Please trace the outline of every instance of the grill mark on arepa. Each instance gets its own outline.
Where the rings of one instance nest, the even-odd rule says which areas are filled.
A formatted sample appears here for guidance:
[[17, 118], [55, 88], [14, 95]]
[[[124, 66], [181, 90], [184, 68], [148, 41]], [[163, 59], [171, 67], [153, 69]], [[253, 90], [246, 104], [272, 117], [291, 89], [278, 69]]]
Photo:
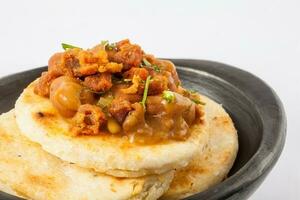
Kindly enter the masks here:
[[41, 125], [50, 131], [47, 133], [51, 133], [51, 135], [54, 135], [64, 133], [63, 129], [57, 123], [57, 118], [59, 117], [57, 114], [57, 113], [49, 111], [39, 111], [32, 113], [32, 118], [37, 124]]
[[35, 114], [37, 119], [38, 117], [39, 119], [44, 118], [51, 118], [55, 117], [55, 114], [49, 112], [45, 112], [39, 111]]
[[[13, 141], [13, 137], [5, 133], [6, 132], [2, 131], [0, 133], [0, 141], [11, 142]], [[1, 129], [4, 130], [3, 129], [1, 126], [0, 129]]]

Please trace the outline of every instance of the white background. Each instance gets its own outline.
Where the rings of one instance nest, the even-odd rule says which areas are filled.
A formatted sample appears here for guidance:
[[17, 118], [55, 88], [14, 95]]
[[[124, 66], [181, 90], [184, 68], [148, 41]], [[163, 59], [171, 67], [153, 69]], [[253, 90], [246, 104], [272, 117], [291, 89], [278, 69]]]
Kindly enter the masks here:
[[286, 110], [288, 121], [288, 130], [287, 139], [284, 151], [279, 161], [264, 183], [251, 198], [260, 200], [271, 199], [300, 199], [300, 159], [298, 147], [300, 143], [299, 108], [300, 94], [299, 84], [300, 80], [300, 1], [294, 0], [253, 0], [245, 1], [241, 0], [213, 1], [192, 1], [188, 0], [180, 1], [118, 1], [49, 1], [20, 1], [11, 0], [0, 2], [0, 76], [45, 65], [50, 55], [57, 51], [61, 51], [60, 43], [65, 42], [84, 47], [90, 47], [104, 39], [115, 41], [127, 37], [136, 43], [141, 44], [146, 52], [150, 52], [159, 57], [193, 58], [214, 60], [230, 64], [252, 72], [263, 79], [273, 87], [282, 100]]

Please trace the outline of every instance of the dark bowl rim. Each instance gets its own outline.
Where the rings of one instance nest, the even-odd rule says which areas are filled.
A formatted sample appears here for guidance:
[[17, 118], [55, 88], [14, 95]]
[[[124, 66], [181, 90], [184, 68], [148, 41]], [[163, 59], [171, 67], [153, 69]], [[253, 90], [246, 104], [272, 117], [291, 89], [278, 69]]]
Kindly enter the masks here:
[[[222, 68], [221, 73], [225, 73], [229, 76], [221, 77], [231, 84], [230, 76], [234, 72], [239, 72], [238, 80], [248, 80], [255, 81], [261, 91], [268, 92], [269, 96], [276, 104], [276, 113], [270, 113], [268, 112], [260, 113], [260, 117], [264, 114], [266, 117], [275, 118], [272, 116], [276, 115], [276, 120], [267, 125], [274, 127], [276, 132], [272, 132], [267, 131], [267, 127], [263, 122], [263, 136], [268, 135], [276, 136], [272, 143], [266, 142], [267, 137], [263, 137], [258, 149], [248, 162], [234, 174], [219, 184], [201, 193], [196, 194], [190, 197], [186, 198], [186, 200], [191, 199], [196, 199], [199, 194], [206, 196], [205, 194], [209, 194], [209, 199], [227, 198], [233, 195], [240, 190], [248, 186], [265, 174], [271, 170], [279, 158], [284, 146], [286, 134], [287, 121], [283, 105], [277, 94], [275, 92], [266, 82], [251, 73], [236, 67], [224, 63], [207, 60], [192, 59], [166, 58], [173, 62], [177, 66], [187, 68], [191, 67], [197, 69], [197, 66], [202, 65], [208, 65], [212, 70], [202, 70], [218, 77], [218, 74], [214, 74], [215, 70]], [[239, 89], [245, 92], [239, 85], [234, 85]], [[257, 106], [257, 102], [253, 104]], [[245, 95], [249, 97], [249, 94]]]
[[[261, 79], [251, 73], [236, 67], [219, 62], [207, 60], [173, 58], [164, 58], [172, 61], [177, 66], [185, 68], [193, 68], [197, 70], [204, 71], [218, 77], [222, 74], [227, 76], [221, 78], [230, 83], [230, 75], [234, 72], [239, 72], [238, 80], [248, 79], [255, 82], [260, 87], [261, 91], [264, 91], [268, 93], [270, 98], [274, 101], [276, 108], [274, 113], [269, 113], [264, 110], [263, 117], [267, 117], [271, 115], [272, 118], [276, 117], [276, 121], [270, 121], [268, 125], [276, 132], [266, 132], [266, 127], [263, 123], [263, 136], [272, 134], [276, 137], [273, 142], [269, 143], [265, 142], [266, 137], [262, 137], [262, 141], [257, 151], [247, 163], [235, 173], [221, 183], [203, 192], [199, 193], [185, 199], [196, 199], [199, 194], [205, 194], [205, 196], [209, 196], [209, 199], [214, 199], [227, 198], [233, 195], [241, 189], [245, 188], [257, 179], [270, 171], [277, 161], [283, 149], [285, 143], [287, 122], [285, 112], [281, 101], [273, 89]], [[46, 69], [47, 66], [43, 66], [7, 75], [0, 77], [0, 81], [2, 81], [16, 75], [38, 70]], [[207, 70], [197, 69], [199, 65], [206, 65], [208, 66]], [[242, 91], [244, 89], [237, 86]]]

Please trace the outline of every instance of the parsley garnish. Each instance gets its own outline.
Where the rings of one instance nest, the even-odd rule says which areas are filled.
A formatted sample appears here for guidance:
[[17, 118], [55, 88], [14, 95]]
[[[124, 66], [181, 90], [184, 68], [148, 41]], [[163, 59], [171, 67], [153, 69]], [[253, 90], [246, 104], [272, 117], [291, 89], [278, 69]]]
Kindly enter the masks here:
[[103, 47], [109, 50], [115, 50], [117, 48], [116, 43], [109, 43], [109, 41], [107, 40], [103, 40], [102, 42], [101, 40], [101, 45], [105, 46]]
[[145, 83], [145, 89], [144, 87], [143, 97], [141, 103], [143, 106], [145, 110], [145, 104], [147, 99], [149, 86], [151, 78], [151, 76], [148, 76]]
[[75, 48], [79, 48], [79, 47], [68, 44], [64, 43], [61, 43], [63, 49], [66, 50]]
[[107, 48], [110, 50], [116, 50], [117, 48], [116, 43], [112, 43], [108, 45], [107, 44]]
[[161, 72], [161, 68], [160, 70], [159, 66], [155, 65], [152, 65], [145, 57], [144, 59], [143, 57], [142, 62], [140, 66], [141, 67], [147, 67], [151, 68], [156, 72]]
[[102, 39], [101, 44], [105, 49], [108, 44], [109, 46], [109, 41], [107, 40], [103, 40]]
[[153, 65], [153, 67], [154, 71], [159, 72], [161, 72], [161, 70], [157, 65]]
[[163, 99], [165, 99], [168, 103], [172, 103], [175, 99], [175, 96], [173, 92], [172, 91], [168, 91], [166, 89], [163, 93], [163, 97], [162, 95]]
[[146, 66], [151, 67], [153, 65], [145, 58], [143, 58], [142, 61], [145, 67]]

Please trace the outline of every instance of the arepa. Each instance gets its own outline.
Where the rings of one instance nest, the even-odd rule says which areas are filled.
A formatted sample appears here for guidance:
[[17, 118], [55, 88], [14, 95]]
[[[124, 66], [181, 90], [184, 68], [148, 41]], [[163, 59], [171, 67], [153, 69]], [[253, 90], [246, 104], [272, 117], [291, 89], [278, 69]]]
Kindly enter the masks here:
[[201, 99], [206, 103], [205, 108], [205, 112], [207, 116], [209, 124], [209, 141], [203, 153], [196, 156], [190, 164], [185, 168], [176, 171], [175, 176], [168, 191], [161, 199], [170, 200], [181, 199], [186, 197], [203, 191], [217, 184], [225, 179], [233, 164], [237, 154], [238, 148], [238, 141], [237, 132], [230, 117], [222, 107], [221, 105], [202, 95]]
[[44, 150], [66, 161], [75, 163], [82, 167], [93, 169], [97, 171], [122, 177], [135, 177], [150, 174], [160, 174], [173, 169], [185, 167], [194, 156], [200, 154], [208, 139], [207, 126], [204, 115], [201, 123], [195, 125], [190, 128], [190, 136], [185, 140], [175, 141], [177, 140], [169, 140], [165, 142], [156, 144], [142, 145], [130, 142], [127, 137], [118, 137], [111, 134], [103, 135], [91, 136], [73, 137], [69, 135], [69, 127], [70, 123], [67, 118], [62, 117], [54, 107], [49, 99], [35, 94], [34, 87], [37, 82], [35, 81], [26, 88], [20, 96], [15, 105], [16, 119], [22, 133], [31, 140], [40, 144]]
[[43, 150], [40, 145], [30, 141], [21, 134], [15, 121], [14, 110], [0, 116], [0, 188], [6, 192], [23, 197], [27, 199], [44, 200], [55, 200], [59, 199], [70, 200], [80, 200], [84, 199], [91, 200], [139, 200], [143, 199], [148, 200], [154, 200], [160, 197], [168, 188], [173, 176], [173, 171], [160, 175], [147, 176], [139, 178], [117, 178], [99, 173], [97, 173], [92, 170], [82, 168], [77, 166], [73, 163], [65, 162], [52, 155], [49, 154]]

